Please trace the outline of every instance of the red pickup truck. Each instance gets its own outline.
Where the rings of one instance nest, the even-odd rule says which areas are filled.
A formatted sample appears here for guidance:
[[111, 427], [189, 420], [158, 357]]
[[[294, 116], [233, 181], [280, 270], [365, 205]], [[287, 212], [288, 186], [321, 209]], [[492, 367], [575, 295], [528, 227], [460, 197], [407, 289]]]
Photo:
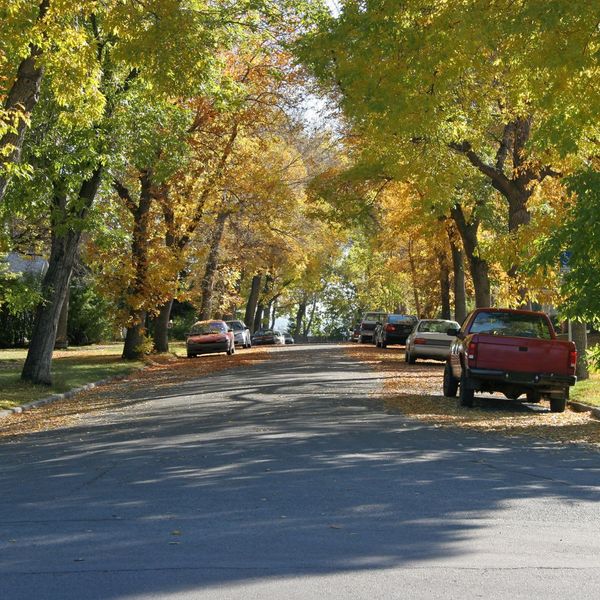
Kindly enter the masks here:
[[475, 391], [503, 393], [507, 398], [516, 400], [525, 393], [529, 402], [538, 402], [543, 398], [549, 399], [552, 412], [564, 412], [569, 395], [569, 387], [576, 383], [575, 371], [577, 356], [575, 343], [558, 340], [548, 316], [542, 312], [506, 309], [481, 308], [475, 310], [468, 316], [460, 330], [448, 330], [448, 335], [456, 335], [445, 367], [443, 388], [445, 396], [455, 397], [460, 387], [460, 401], [463, 406], [473, 407]]

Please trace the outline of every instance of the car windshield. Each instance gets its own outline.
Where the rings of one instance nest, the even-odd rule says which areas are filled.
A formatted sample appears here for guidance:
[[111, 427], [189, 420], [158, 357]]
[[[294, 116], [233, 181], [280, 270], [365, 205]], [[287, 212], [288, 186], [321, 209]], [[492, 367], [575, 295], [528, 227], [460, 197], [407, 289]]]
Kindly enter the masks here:
[[375, 322], [382, 321], [387, 315], [387, 313], [382, 313], [370, 312], [365, 314], [363, 318], [363, 322], [367, 321], [368, 322]]
[[413, 324], [416, 322], [416, 318], [412, 316], [406, 315], [394, 314], [392, 315], [388, 315], [388, 323], [397, 324]]
[[240, 321], [230, 321], [226, 322], [229, 327], [235, 331], [239, 331], [245, 329], [244, 324]]
[[550, 340], [551, 336], [550, 330], [547, 322], [543, 315], [513, 313], [509, 312], [484, 312], [477, 313], [477, 315], [470, 328], [470, 333], [480, 333], [492, 335], [536, 338]]
[[216, 334], [225, 333], [227, 330], [227, 326], [222, 322], [204, 322], [202, 323], [197, 323], [192, 327], [191, 332], [192, 335], [201, 335]]
[[418, 327], [418, 332], [424, 332], [446, 334], [448, 329], [458, 329], [459, 327], [458, 323], [452, 321], [440, 320], [429, 320], [425, 321], [421, 321]]

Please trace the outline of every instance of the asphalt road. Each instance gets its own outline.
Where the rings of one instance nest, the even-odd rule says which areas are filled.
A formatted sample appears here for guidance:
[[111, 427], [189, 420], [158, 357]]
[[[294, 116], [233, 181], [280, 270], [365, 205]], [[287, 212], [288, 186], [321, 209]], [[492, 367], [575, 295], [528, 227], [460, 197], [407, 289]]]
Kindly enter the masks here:
[[600, 598], [600, 453], [580, 447], [560, 446], [428, 426], [382, 410], [372, 396], [382, 384], [380, 375], [346, 357], [338, 346], [316, 346], [279, 349], [269, 362], [185, 382], [173, 388], [134, 393], [127, 408], [88, 418], [75, 427], [33, 435], [0, 446], [0, 596], [1, 600], [242, 599], [538, 598]]

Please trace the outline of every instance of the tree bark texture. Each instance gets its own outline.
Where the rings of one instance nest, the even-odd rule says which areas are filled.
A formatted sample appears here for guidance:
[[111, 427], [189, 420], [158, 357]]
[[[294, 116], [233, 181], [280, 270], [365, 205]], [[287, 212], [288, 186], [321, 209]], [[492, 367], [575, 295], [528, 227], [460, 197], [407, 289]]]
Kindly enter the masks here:
[[475, 290], [475, 297], [476, 307], [489, 307], [491, 303], [491, 298], [489, 276], [489, 266], [486, 261], [478, 256], [478, 231], [480, 220], [475, 218], [468, 224], [460, 205], [455, 205], [451, 210], [452, 216], [460, 234], [465, 252], [468, 260]]
[[585, 380], [589, 378], [589, 370], [586, 358], [587, 342], [587, 325], [588, 324], [576, 321], [571, 322], [572, 337], [577, 349], [578, 354], [576, 370], [576, 373], [578, 380]]
[[118, 181], [113, 182], [115, 189], [133, 216], [133, 230], [131, 252], [131, 258], [135, 276], [127, 291], [130, 304], [127, 331], [122, 357], [128, 360], [139, 360], [143, 355], [142, 343], [145, 333], [145, 326], [146, 310], [140, 307], [137, 299], [143, 296], [147, 282], [148, 264], [148, 249], [147, 245], [151, 209], [153, 198], [151, 191], [151, 184], [152, 176], [150, 170], [142, 170], [139, 175], [140, 187], [139, 201], [136, 203], [132, 198], [128, 189]]
[[250, 292], [246, 306], [244, 321], [248, 327], [252, 328], [252, 332], [254, 332], [254, 316], [255, 316], [259, 298], [262, 275], [258, 274], [253, 276], [251, 283], [251, 287]]
[[441, 250], [438, 255], [440, 290], [441, 316], [442, 319], [451, 319], [451, 313], [450, 292], [451, 288], [450, 281], [450, 271], [446, 253]]
[[58, 323], [55, 345], [55, 349], [64, 349], [68, 348], [68, 325], [69, 303], [70, 291], [69, 282], [67, 286], [65, 297], [62, 305]]
[[82, 231], [78, 225], [86, 216], [95, 199], [102, 178], [103, 166], [98, 166], [89, 179], [83, 182], [78, 195], [77, 208], [72, 210], [68, 205], [66, 196], [57, 193], [54, 202], [56, 208], [53, 212], [51, 250], [48, 270], [42, 284], [42, 300], [37, 308], [31, 339], [26, 360], [21, 375], [22, 380], [49, 385], [52, 383], [51, 374], [52, 353], [55, 343], [60, 314], [67, 291], [74, 264]]
[[[5, 100], [4, 107], [9, 113], [22, 112], [22, 116], [18, 117], [14, 131], [10, 131], [4, 134], [0, 140], [0, 181], [0, 203], [4, 197], [9, 178], [2, 175], [4, 165], [10, 163], [16, 163], [20, 162], [24, 137], [27, 126], [27, 121], [39, 99], [40, 88], [43, 75], [43, 68], [36, 63], [42, 52], [37, 45], [31, 44], [28, 56], [22, 60], [18, 68], [15, 80]], [[49, 6], [49, 0], [42, 0], [39, 6], [38, 21], [42, 20], [46, 14]]]
[[262, 328], [262, 323], [264, 311], [264, 307], [262, 301], [258, 301], [256, 309], [256, 312], [253, 319], [253, 323], [252, 327], [254, 332]]
[[466, 292], [464, 262], [463, 252], [454, 239], [450, 235], [450, 242], [452, 255], [453, 269], [454, 312], [454, 320], [462, 324], [467, 315]]
[[160, 307], [159, 311], [154, 323], [154, 333], [153, 338], [154, 348], [156, 352], [163, 353], [169, 352], [169, 343], [168, 334], [171, 311], [174, 300], [171, 299]]
[[303, 297], [298, 306], [295, 319], [295, 332], [298, 337], [303, 337], [304, 333], [302, 328], [306, 313], [307, 304], [306, 297]]
[[418, 290], [416, 272], [416, 268], [413, 251], [413, 241], [409, 240], [407, 249], [408, 253], [409, 263], [410, 268], [412, 285], [415, 307], [418, 318], [422, 318], [422, 313], [419, 294]]
[[204, 275], [201, 286], [202, 294], [202, 300], [200, 310], [200, 320], [206, 320], [212, 318], [212, 309], [216, 276], [219, 265], [219, 256], [221, 244], [223, 237], [228, 213], [224, 211], [218, 214], [215, 224], [215, 228], [212, 237]]

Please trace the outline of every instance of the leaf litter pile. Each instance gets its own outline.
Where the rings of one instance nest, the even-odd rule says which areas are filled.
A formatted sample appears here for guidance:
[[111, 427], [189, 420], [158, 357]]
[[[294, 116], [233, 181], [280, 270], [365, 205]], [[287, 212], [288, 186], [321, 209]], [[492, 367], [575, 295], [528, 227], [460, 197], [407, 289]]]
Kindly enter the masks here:
[[114, 381], [80, 393], [70, 398], [62, 400], [21, 413], [11, 415], [0, 420], [0, 438], [7, 438], [35, 432], [55, 429], [72, 425], [78, 421], [86, 414], [128, 405], [131, 394], [137, 390], [167, 388], [186, 380], [193, 379], [219, 371], [252, 365], [267, 360], [270, 352], [265, 349], [248, 349], [237, 353], [232, 356], [219, 355], [205, 355], [195, 359], [188, 359], [169, 354], [152, 356], [146, 360], [146, 365], [144, 369]]
[[374, 370], [382, 373], [384, 384], [380, 392], [386, 408], [439, 426], [468, 428], [512, 435], [529, 435], [552, 442], [588, 444], [600, 449], [600, 422], [586, 413], [579, 413], [568, 409], [563, 413], [551, 413], [548, 402], [543, 401], [538, 404], [526, 404], [507, 400], [500, 394], [476, 395], [475, 408], [468, 409], [460, 406], [457, 398], [445, 398], [442, 393], [443, 363], [434, 361], [419, 361], [413, 365], [405, 364], [403, 348], [397, 347], [380, 349], [370, 345], [358, 345], [344, 348], [351, 357], [369, 365]]

